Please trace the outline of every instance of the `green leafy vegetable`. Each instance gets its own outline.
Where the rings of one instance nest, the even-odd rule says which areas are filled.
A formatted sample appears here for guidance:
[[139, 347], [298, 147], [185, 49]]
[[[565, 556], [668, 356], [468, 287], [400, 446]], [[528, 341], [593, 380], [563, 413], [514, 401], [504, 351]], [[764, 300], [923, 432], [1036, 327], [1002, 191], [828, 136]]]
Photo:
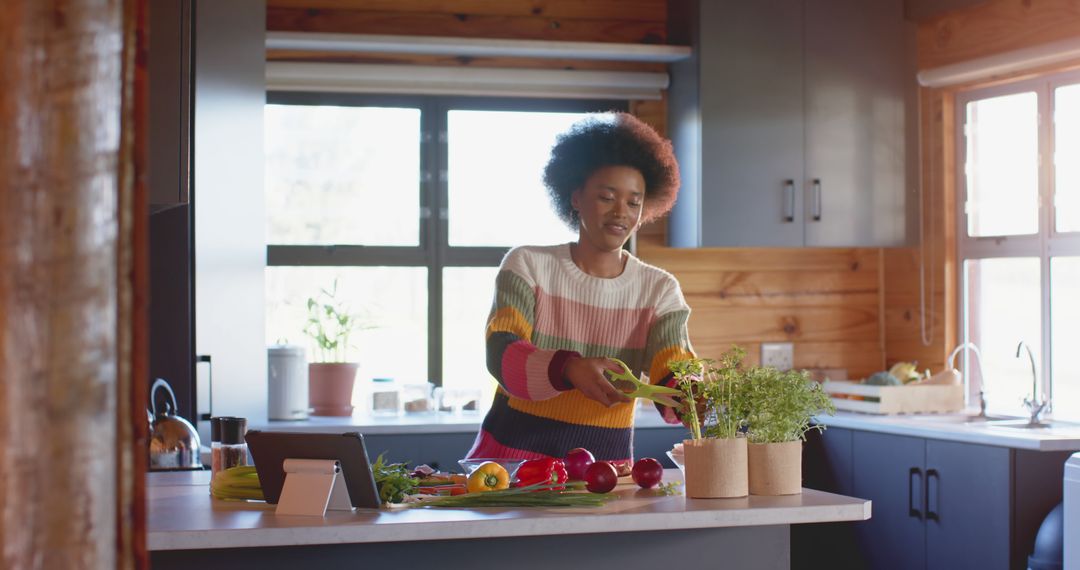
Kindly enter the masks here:
[[418, 479], [411, 476], [411, 470], [403, 463], [386, 464], [384, 460], [384, 454], [380, 454], [372, 465], [372, 470], [381, 501], [389, 503], [401, 503], [407, 495], [415, 493], [419, 483]]
[[[543, 507], [591, 507], [602, 506], [609, 500], [613, 499], [616, 495], [575, 492], [569, 491], [583, 489], [584, 483], [543, 484], [539, 483], [532, 485], [502, 490], [433, 498], [412, 503], [412, 506], [454, 508], [495, 507], [524, 507], [528, 506]], [[558, 490], [564, 486], [567, 490]]]

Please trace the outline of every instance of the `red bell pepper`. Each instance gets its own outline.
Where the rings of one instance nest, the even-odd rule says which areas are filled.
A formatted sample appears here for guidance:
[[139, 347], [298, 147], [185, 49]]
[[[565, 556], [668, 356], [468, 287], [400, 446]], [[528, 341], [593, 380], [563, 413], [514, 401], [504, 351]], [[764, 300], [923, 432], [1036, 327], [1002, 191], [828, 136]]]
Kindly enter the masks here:
[[[514, 487], [521, 487], [539, 484], [561, 484], [567, 481], [568, 477], [563, 460], [552, 458], [528, 460], [522, 463], [515, 474], [516, 480]], [[565, 487], [560, 486], [551, 488], [555, 490], [561, 490]]]

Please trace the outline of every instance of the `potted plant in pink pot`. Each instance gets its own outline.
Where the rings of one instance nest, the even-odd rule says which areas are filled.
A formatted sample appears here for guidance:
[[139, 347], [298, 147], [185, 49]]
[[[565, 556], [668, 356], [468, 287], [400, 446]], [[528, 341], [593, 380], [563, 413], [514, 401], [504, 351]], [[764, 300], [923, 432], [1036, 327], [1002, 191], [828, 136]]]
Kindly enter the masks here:
[[358, 318], [350, 312], [346, 304], [336, 297], [338, 284], [336, 278], [330, 291], [321, 288], [317, 295], [307, 300], [308, 317], [304, 330], [305, 334], [313, 340], [315, 345], [312, 361], [309, 365], [309, 401], [314, 415], [331, 416], [350, 416], [353, 410], [351, 403], [358, 363], [347, 360], [352, 347], [349, 343], [350, 335], [361, 328]]

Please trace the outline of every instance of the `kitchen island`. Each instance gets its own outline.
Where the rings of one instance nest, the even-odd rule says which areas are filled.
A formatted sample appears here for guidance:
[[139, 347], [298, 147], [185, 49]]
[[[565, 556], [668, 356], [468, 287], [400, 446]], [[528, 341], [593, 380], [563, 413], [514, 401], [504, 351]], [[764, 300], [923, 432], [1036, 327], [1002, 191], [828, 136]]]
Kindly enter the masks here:
[[[148, 475], [148, 547], [154, 569], [203, 567], [320, 568], [332, 564], [344, 567], [496, 567], [521, 568], [585, 567], [590, 564], [625, 568], [666, 567], [681, 560], [696, 566], [749, 569], [787, 569], [790, 564], [790, 524], [867, 520], [870, 516], [870, 501], [810, 490], [794, 496], [703, 500], [639, 490], [627, 480], [612, 491], [617, 497], [602, 508], [388, 509], [328, 513], [326, 517], [277, 517], [271, 505], [254, 502], [223, 502], [209, 498], [207, 472], [186, 473], [152, 473]], [[666, 470], [663, 481], [681, 481], [679, 470]]]

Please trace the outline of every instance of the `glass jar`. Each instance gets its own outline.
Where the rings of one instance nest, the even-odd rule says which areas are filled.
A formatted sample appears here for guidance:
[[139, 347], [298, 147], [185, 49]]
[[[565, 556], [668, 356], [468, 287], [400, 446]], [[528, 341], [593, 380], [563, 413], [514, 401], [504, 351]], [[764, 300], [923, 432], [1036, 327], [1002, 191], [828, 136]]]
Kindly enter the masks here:
[[402, 386], [402, 391], [403, 409], [406, 414], [415, 414], [432, 412], [435, 408], [433, 395], [433, 385], [429, 382], [423, 383], [410, 383]]
[[373, 378], [370, 388], [369, 397], [369, 410], [373, 416], [393, 416], [400, 415], [402, 408], [402, 399], [401, 388], [395, 380], [390, 378]]
[[[212, 440], [211, 451], [212, 460], [211, 464], [212, 478], [222, 471], [234, 467], [248, 465], [248, 447], [244, 438], [246, 431], [246, 419], [237, 417], [213, 417], [211, 421]], [[216, 436], [219, 441], [213, 441]]]

